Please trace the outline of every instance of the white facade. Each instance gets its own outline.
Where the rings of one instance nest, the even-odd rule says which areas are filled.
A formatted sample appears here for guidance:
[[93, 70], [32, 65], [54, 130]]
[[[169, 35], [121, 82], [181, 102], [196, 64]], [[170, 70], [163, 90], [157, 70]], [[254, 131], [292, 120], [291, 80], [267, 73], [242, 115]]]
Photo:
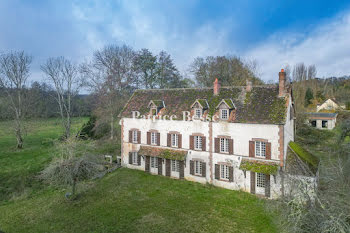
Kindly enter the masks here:
[[[167, 134], [173, 131], [180, 132], [182, 136], [182, 146], [181, 148], [188, 151], [184, 164], [184, 179], [202, 183], [210, 183], [216, 186], [234, 190], [240, 190], [250, 192], [251, 188], [251, 172], [240, 170], [240, 164], [243, 158], [249, 158], [249, 141], [256, 139], [264, 139], [271, 144], [271, 158], [269, 161], [283, 165], [279, 169], [283, 169], [288, 142], [294, 139], [294, 125], [293, 120], [289, 116], [292, 102], [289, 99], [288, 115], [285, 125], [261, 124], [230, 123], [226, 121], [212, 122], [206, 122], [198, 120], [188, 121], [155, 120], [147, 119], [122, 118], [120, 122], [122, 126], [122, 165], [134, 169], [145, 170], [145, 158], [141, 157], [140, 165], [129, 164], [129, 152], [138, 152], [141, 145], [147, 146], [147, 132], [151, 130], [157, 130], [160, 134], [160, 145], [155, 147], [167, 149]], [[233, 154], [215, 153], [214, 148], [214, 138], [224, 136], [233, 139]], [[215, 164], [226, 164], [233, 167], [233, 182], [215, 179]], [[269, 198], [276, 198], [282, 195], [281, 180], [280, 172], [275, 175], [270, 176], [270, 194]], [[206, 139], [206, 151], [190, 150], [190, 136], [194, 134], [203, 135]], [[190, 174], [190, 160], [201, 161], [205, 163], [206, 174], [205, 177]], [[141, 133], [141, 142], [138, 144], [129, 143], [129, 130], [138, 129]], [[162, 175], [165, 175], [165, 159], [162, 164], [157, 164], [162, 167]], [[158, 174], [158, 170], [151, 168], [149, 173]], [[179, 177], [178, 172], [171, 172], [172, 177]], [[264, 194], [259, 192], [259, 188], [255, 188], [257, 194]], [[281, 153], [280, 148], [284, 148]]]

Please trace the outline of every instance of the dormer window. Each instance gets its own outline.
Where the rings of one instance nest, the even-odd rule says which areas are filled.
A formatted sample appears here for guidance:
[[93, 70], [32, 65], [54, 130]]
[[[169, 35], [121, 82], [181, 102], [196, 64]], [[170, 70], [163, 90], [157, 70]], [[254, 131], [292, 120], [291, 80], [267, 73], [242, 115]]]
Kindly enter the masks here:
[[200, 119], [202, 116], [202, 109], [198, 108], [196, 108], [195, 111], [195, 118]]
[[201, 119], [202, 118], [205, 111], [206, 110], [209, 108], [209, 105], [206, 99], [196, 99], [196, 100], [191, 106], [191, 107], [193, 110], [193, 118], [197, 119]]
[[230, 116], [230, 113], [236, 109], [235, 105], [232, 100], [233, 99], [222, 99], [222, 100], [216, 107], [219, 111], [219, 115], [221, 120], [228, 120]]
[[151, 100], [148, 105], [148, 106], [150, 109], [150, 114], [151, 116], [155, 116], [158, 115], [158, 114], [162, 108], [166, 108], [165, 107], [164, 101], [158, 100]]
[[151, 108], [151, 114], [152, 116], [156, 116], [157, 114], [157, 109], [155, 108]]
[[229, 115], [229, 109], [220, 109], [220, 119], [225, 120], [227, 120]]

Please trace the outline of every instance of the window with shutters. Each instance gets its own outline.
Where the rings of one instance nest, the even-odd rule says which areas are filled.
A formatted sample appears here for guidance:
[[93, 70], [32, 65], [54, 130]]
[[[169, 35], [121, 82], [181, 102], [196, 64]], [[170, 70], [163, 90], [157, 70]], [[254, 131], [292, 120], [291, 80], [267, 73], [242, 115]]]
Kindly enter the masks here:
[[134, 143], [138, 143], [138, 131], [137, 130], [133, 130], [132, 133], [132, 142]]
[[198, 161], [194, 161], [194, 171], [195, 175], [202, 175], [202, 162]]
[[153, 168], [158, 168], [158, 158], [156, 157], [150, 157], [150, 161], [152, 169]]
[[260, 188], [265, 188], [265, 174], [261, 173], [256, 173], [256, 186]]
[[151, 132], [151, 144], [153, 145], [157, 145], [157, 132]]
[[179, 162], [178, 160], [171, 160], [171, 171], [175, 172], [179, 172], [180, 171], [180, 167]]
[[132, 152], [132, 164], [137, 165], [138, 165], [138, 157], [137, 152]]
[[171, 146], [174, 147], [178, 147], [178, 134], [171, 134]]
[[266, 143], [261, 141], [255, 141], [255, 156], [258, 157], [266, 157]]
[[227, 180], [229, 180], [229, 166], [225, 165], [220, 165], [220, 179]]
[[230, 111], [227, 109], [221, 109], [220, 112], [220, 118], [224, 120], [227, 120], [229, 115], [228, 112]]
[[220, 152], [223, 153], [228, 153], [229, 151], [229, 139], [224, 138], [220, 138]]
[[202, 137], [200, 136], [194, 136], [194, 146], [196, 150], [202, 150]]
[[198, 108], [195, 108], [195, 118], [198, 119], [202, 117], [202, 109]]

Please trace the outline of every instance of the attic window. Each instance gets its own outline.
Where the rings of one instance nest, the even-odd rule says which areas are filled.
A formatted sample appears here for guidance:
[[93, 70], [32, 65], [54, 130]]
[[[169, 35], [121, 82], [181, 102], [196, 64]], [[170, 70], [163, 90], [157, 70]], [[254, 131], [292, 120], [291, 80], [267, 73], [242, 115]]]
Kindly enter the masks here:
[[220, 118], [224, 120], [227, 120], [228, 118], [229, 113], [228, 115], [229, 110], [227, 109], [221, 109], [220, 112]]
[[151, 114], [152, 116], [156, 116], [157, 114], [157, 108], [151, 108]]
[[202, 117], [202, 109], [198, 108], [196, 108], [195, 111], [195, 118], [199, 119], [200, 118]]

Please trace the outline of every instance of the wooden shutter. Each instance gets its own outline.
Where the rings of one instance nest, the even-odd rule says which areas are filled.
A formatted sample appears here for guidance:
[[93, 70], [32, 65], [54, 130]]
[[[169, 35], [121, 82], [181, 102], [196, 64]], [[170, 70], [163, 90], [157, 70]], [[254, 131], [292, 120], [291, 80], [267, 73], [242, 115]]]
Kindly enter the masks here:
[[167, 147], [171, 147], [171, 134], [168, 133], [167, 136]]
[[158, 175], [162, 175], [162, 158], [158, 158]]
[[255, 157], [255, 141], [249, 141], [249, 157]]
[[255, 194], [255, 174], [256, 176], [255, 172], [250, 171], [250, 187], [251, 185], [250, 189], [252, 194]]
[[182, 148], [182, 135], [180, 134], [178, 134], [178, 148]]
[[271, 159], [271, 143], [268, 143], [267, 141], [266, 146], [266, 159]]
[[157, 133], [157, 146], [160, 146], [160, 133]]
[[151, 132], [147, 132], [147, 144], [150, 145], [151, 143]]
[[138, 136], [137, 134], [138, 138], [137, 139], [139, 144], [141, 144], [141, 131], [138, 131]]
[[182, 179], [184, 178], [184, 161], [179, 161], [180, 170], [179, 174], [179, 178]]
[[215, 164], [215, 179], [219, 180], [220, 178], [220, 165], [219, 164]]
[[265, 175], [265, 196], [269, 198], [270, 196], [270, 175]]
[[194, 161], [190, 160], [190, 174], [193, 175], [194, 175]]
[[165, 170], [166, 176], [170, 176], [171, 172], [171, 160], [170, 159], [166, 159], [166, 169]]
[[132, 130], [129, 130], [129, 143], [132, 143]]
[[132, 152], [129, 152], [129, 164], [132, 164]]
[[145, 165], [145, 170], [146, 172], [150, 172], [150, 156], [146, 156]]
[[202, 151], [206, 151], [206, 137], [204, 136], [200, 137], [202, 138]]
[[232, 155], [234, 154], [233, 139], [229, 139], [229, 154]]
[[220, 153], [220, 138], [215, 138], [214, 141], [215, 153]]
[[141, 166], [141, 155], [139, 155], [137, 156], [138, 166]]
[[194, 136], [190, 136], [189, 139], [189, 143], [191, 151], [192, 150], [194, 150]]
[[202, 177], [206, 177], [206, 163], [205, 162], [201, 162], [202, 168]]
[[234, 180], [234, 175], [233, 170], [234, 172], [233, 166], [230, 166], [229, 169], [229, 182], [233, 182]]

